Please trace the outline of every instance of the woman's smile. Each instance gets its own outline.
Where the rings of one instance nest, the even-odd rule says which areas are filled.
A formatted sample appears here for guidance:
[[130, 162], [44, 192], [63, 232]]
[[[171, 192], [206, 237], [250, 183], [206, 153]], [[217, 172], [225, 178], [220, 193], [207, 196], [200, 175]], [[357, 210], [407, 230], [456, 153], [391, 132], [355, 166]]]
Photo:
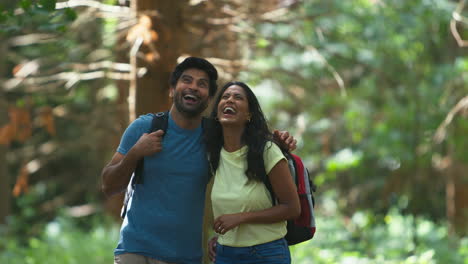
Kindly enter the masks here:
[[244, 125], [248, 120], [249, 110], [248, 101], [245, 92], [242, 87], [236, 85], [232, 85], [225, 90], [218, 105], [218, 118], [221, 124], [240, 124]]

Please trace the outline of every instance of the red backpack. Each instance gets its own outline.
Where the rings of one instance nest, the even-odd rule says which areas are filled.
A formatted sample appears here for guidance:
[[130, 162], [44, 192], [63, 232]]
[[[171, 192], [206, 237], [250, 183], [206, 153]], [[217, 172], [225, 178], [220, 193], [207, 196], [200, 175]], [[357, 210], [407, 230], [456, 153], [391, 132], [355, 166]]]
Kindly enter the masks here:
[[[316, 187], [312, 182], [309, 176], [309, 172], [305, 167], [300, 157], [291, 153], [285, 153], [291, 174], [296, 185], [301, 207], [301, 215], [296, 219], [287, 221], [287, 233], [285, 238], [289, 245], [293, 245], [312, 239], [316, 230], [314, 211], [315, 202], [313, 192], [316, 192]], [[266, 184], [272, 198], [274, 205], [276, 202], [275, 196], [270, 184], [268, 181]]]

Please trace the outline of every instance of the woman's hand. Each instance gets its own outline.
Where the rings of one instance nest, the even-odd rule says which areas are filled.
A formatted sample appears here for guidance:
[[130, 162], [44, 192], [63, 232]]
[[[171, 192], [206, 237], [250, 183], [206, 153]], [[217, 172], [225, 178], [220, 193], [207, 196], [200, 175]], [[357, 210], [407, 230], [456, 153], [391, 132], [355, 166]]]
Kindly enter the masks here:
[[215, 219], [213, 227], [215, 232], [219, 233], [220, 234], [224, 234], [230, 230], [238, 226], [245, 221], [242, 213], [238, 213], [236, 214], [228, 214], [222, 215]]

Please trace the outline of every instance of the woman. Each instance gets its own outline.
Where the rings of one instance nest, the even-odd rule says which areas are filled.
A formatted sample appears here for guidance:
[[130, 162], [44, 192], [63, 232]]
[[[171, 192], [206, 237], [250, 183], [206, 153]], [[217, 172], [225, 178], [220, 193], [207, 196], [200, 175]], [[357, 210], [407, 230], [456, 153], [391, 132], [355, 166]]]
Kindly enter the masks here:
[[[286, 220], [297, 218], [300, 214], [300, 206], [296, 188], [289, 171], [287, 162], [278, 146], [272, 142], [272, 136], [257, 99], [251, 90], [244, 82], [230, 82], [223, 87], [215, 102], [211, 117], [214, 121], [207, 129], [207, 150], [210, 160], [210, 165], [215, 176], [211, 195], [214, 219], [213, 229], [220, 235], [217, 241], [215, 264], [234, 263], [239, 264], [246, 263], [273, 263], [278, 264], [291, 262], [289, 250], [284, 237], [286, 233]], [[266, 181], [270, 183], [278, 201], [274, 206], [269, 192], [265, 185]]]

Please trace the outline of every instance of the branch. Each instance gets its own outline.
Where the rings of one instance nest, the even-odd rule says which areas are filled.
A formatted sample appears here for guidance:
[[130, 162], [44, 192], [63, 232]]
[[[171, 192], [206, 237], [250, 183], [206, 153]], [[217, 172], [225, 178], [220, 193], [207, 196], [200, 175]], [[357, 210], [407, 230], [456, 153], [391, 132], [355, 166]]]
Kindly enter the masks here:
[[324, 63], [326, 67], [332, 74], [340, 89], [340, 92], [342, 97], [346, 97], [347, 95], [346, 88], [343, 80], [339, 73], [336, 70], [327, 60], [315, 47], [311, 46], [306, 46], [307, 50], [312, 51], [315, 53], [316, 53], [317, 57]]
[[56, 9], [63, 9], [67, 8], [80, 7], [80, 6], [94, 8], [99, 10], [103, 12], [115, 13], [119, 13], [123, 16], [128, 16], [134, 12], [129, 7], [123, 6], [110, 5], [104, 4], [98, 1], [90, 0], [68, 0], [70, 1], [56, 3]]
[[[133, 18], [137, 16], [137, 13], [132, 10], [132, 8], [124, 6], [110, 5], [104, 4], [98, 1], [92, 0], [69, 0], [69, 1], [57, 3], [56, 6], [56, 10], [61, 9], [77, 7], [85, 7], [94, 8], [102, 12], [100, 15], [102, 17], [114, 17]], [[159, 12], [155, 10], [147, 10], [138, 12], [139, 15], [143, 15], [152, 16], [156, 17], [159, 16]]]
[[[318, 49], [313, 46], [309, 45], [307, 45], [303, 47], [301, 46], [297, 43], [292, 40], [288, 39], [283, 39], [279, 40], [282, 41], [291, 46], [294, 47], [304, 48], [309, 51], [313, 52], [316, 57], [326, 66], [326, 68], [332, 75], [338, 85], [342, 97], [346, 97], [347, 95], [345, 84], [342, 77], [341, 76], [338, 72], [328, 61], [320, 52]], [[278, 40], [263, 36], [262, 37], [273, 42]], [[256, 38], [257, 36], [258, 35], [254, 34], [250, 37]]]
[[451, 110], [448, 114], [445, 119], [442, 123], [438, 128], [435, 134], [434, 139], [435, 143], [440, 143], [445, 139], [446, 135], [446, 131], [448, 126], [452, 121], [455, 115], [460, 111], [468, 109], [468, 96], [466, 96], [460, 100], [455, 107], [451, 109]]
[[248, 20], [252, 23], [283, 23], [288, 24], [293, 23], [299, 21], [310, 20], [314, 20], [322, 16], [330, 14], [330, 12], [326, 12], [314, 15], [301, 15], [295, 16], [289, 15], [292, 8], [294, 8], [292, 4], [285, 7], [281, 7], [270, 11], [258, 13], [253, 13], [247, 14], [244, 12], [237, 10], [231, 9], [227, 7], [223, 7], [221, 11], [227, 16], [225, 17], [208, 18], [202, 22], [217, 26], [224, 26], [236, 24], [240, 22], [244, 22]]
[[248, 17], [245, 15], [240, 15], [236, 17], [217, 18], [207, 18], [206, 20], [209, 24], [214, 25], [222, 25], [224, 26], [229, 25], [236, 24], [240, 22], [245, 20]]
[[131, 121], [136, 119], [136, 95], [137, 83], [137, 79], [135, 76], [135, 74], [137, 66], [137, 55], [140, 48], [144, 40], [142, 36], [138, 35], [135, 39], [129, 54], [130, 58], [130, 63], [131, 67], [130, 74], [130, 82], [127, 100], [128, 104], [129, 117]]
[[456, 9], [453, 13], [452, 18], [450, 22], [450, 26], [451, 32], [457, 43], [459, 47], [468, 47], [468, 41], [462, 39], [461, 35], [460, 34], [457, 29], [457, 21], [465, 23], [467, 23], [467, 19], [462, 16], [461, 13], [463, 11], [465, 4], [466, 0], [460, 0]]
[[215, 65], [232, 68], [242, 68], [248, 65], [248, 61], [244, 60], [237, 60], [225, 59], [214, 57], [208, 57], [206, 59]]
[[[88, 64], [71, 64], [71, 67], [75, 70], [81, 71], [85, 71], [101, 69], [110, 69], [123, 72], [130, 72], [131, 70], [131, 65], [127, 63], [118, 63], [111, 61], [98, 61], [100, 62], [96, 62]], [[138, 71], [146, 70], [145, 69], [145, 68], [139, 68]]]
[[[117, 72], [96, 71], [92, 72], [88, 72], [84, 73], [76, 72], [64, 72], [48, 76], [35, 77], [21, 78], [13, 78], [8, 80], [4, 82], [4, 87], [6, 91], [11, 90], [15, 88], [20, 84], [27, 85], [42, 85], [53, 82], [60, 81], [66, 81], [65, 88], [69, 89], [75, 84], [80, 81], [93, 80], [95, 79], [106, 78], [117, 80], [131, 80], [132, 78], [131, 74], [127, 73]], [[146, 68], [141, 68], [140, 67], [141, 71], [137, 73], [142, 77], [146, 72]]]
[[[86, 64], [70, 64], [73, 71], [68, 72], [63, 72], [46, 76], [32, 77], [28, 77], [37, 71], [37, 61], [31, 61], [31, 63], [26, 63], [16, 71], [14, 78], [8, 79], [3, 83], [5, 90], [12, 90], [21, 84], [26, 85], [43, 85], [51, 82], [62, 81], [67, 81], [65, 88], [71, 88], [76, 82], [84, 80], [89, 80], [101, 78], [108, 78], [118, 80], [131, 80], [131, 76], [132, 68], [130, 64], [122, 63], [118, 63], [110, 61], [103, 61]], [[135, 74], [139, 77], [143, 77], [147, 72], [147, 68], [141, 67], [136, 69]], [[112, 70], [118, 72], [110, 72], [106, 70]], [[93, 72], [87, 72], [89, 71], [95, 71]]]
[[56, 41], [57, 36], [53, 34], [30, 34], [26, 35], [14, 37], [8, 40], [8, 45], [13, 47], [18, 46], [25, 46], [34, 44], [38, 44], [51, 42]]

